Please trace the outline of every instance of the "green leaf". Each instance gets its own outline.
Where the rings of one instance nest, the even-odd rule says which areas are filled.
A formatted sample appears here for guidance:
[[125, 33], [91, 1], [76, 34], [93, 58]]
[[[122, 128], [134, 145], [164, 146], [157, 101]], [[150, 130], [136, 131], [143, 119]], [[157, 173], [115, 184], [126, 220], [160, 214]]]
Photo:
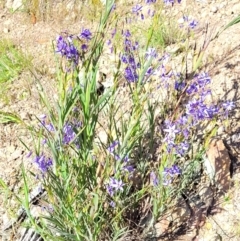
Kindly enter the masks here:
[[23, 123], [22, 119], [16, 114], [15, 113], [0, 111], [0, 123], [5, 124], [12, 123], [16, 123], [20, 124]]

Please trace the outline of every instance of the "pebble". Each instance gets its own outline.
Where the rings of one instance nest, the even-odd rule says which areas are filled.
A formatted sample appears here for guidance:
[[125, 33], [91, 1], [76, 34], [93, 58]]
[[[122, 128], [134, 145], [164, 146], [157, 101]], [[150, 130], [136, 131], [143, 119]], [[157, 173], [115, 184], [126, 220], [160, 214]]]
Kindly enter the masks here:
[[5, 28], [4, 27], [3, 32], [7, 34], [8, 32], [9, 34], [10, 30], [9, 28]]
[[210, 9], [211, 12], [213, 13], [217, 13], [218, 9], [218, 7], [216, 6], [212, 6]]
[[217, 131], [218, 136], [219, 135], [222, 135], [224, 133], [225, 129], [225, 127], [224, 126], [220, 126]]

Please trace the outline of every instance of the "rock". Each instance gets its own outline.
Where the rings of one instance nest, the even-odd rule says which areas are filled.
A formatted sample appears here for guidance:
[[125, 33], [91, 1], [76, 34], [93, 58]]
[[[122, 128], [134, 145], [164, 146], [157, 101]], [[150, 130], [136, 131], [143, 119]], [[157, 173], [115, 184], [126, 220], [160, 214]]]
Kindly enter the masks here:
[[22, 155], [22, 150], [16, 149], [11, 155], [9, 159], [9, 161], [12, 161], [17, 159], [21, 157]]
[[13, 2], [13, 0], [7, 0], [5, 6], [8, 10], [9, 9], [12, 8]]
[[217, 131], [217, 135], [219, 136], [223, 134], [224, 134], [225, 130], [225, 127], [223, 125], [219, 127]]
[[216, 6], [212, 6], [210, 9], [211, 12], [213, 13], [217, 13], [218, 9], [218, 7]]
[[14, 0], [12, 6], [12, 10], [15, 11], [23, 8], [24, 7], [23, 4], [22, 0]]
[[204, 202], [206, 210], [204, 211], [207, 212], [208, 208], [212, 205], [214, 197], [214, 193], [211, 187], [209, 186], [205, 186], [201, 188], [199, 192], [200, 199]]
[[106, 145], [107, 144], [108, 136], [106, 132], [107, 131], [102, 130], [98, 132], [98, 137], [96, 139], [96, 143], [99, 143], [101, 146], [102, 143]]
[[3, 30], [4, 33], [6, 34], [10, 32], [10, 29], [5, 27]]
[[165, 218], [167, 217], [163, 217], [162, 219], [157, 222], [154, 226], [154, 229], [156, 237], [158, 237], [165, 233], [168, 229], [170, 224], [170, 221]]
[[175, 229], [176, 229], [188, 221], [191, 215], [191, 211], [186, 203], [186, 202], [181, 196], [176, 203], [176, 206], [169, 212], [170, 214], [167, 218], [167, 219], [169, 222], [173, 222], [172, 224], [172, 228]]
[[177, 19], [179, 20], [177, 21], [179, 24], [183, 24], [184, 23], [184, 19], [183, 18], [179, 18], [181, 19]]
[[231, 141], [232, 143], [236, 143], [240, 142], [240, 133], [236, 133], [231, 136]]
[[207, 151], [207, 156], [204, 160], [204, 164], [208, 175], [211, 180], [219, 189], [220, 190], [224, 192], [228, 190], [230, 186], [230, 166], [231, 162], [228, 151], [225, 146], [222, 140], [220, 139], [213, 139], [211, 142]]

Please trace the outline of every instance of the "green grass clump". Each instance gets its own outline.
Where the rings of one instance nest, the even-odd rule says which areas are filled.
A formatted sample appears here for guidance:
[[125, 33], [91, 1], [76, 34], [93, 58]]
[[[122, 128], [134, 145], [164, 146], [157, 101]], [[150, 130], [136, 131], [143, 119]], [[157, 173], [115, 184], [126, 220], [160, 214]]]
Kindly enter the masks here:
[[1, 40], [0, 43], [0, 84], [12, 80], [25, 70], [31, 66], [31, 59], [27, 56], [20, 50], [9, 40]]

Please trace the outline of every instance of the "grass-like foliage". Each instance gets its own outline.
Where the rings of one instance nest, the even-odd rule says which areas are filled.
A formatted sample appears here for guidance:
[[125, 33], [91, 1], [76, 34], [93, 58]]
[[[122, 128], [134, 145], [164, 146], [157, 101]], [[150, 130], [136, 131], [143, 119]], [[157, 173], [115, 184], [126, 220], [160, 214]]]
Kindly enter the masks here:
[[[39, 93], [47, 111], [43, 116], [39, 117], [39, 124], [32, 133], [35, 140], [35, 147], [33, 161], [39, 170], [37, 177], [47, 193], [43, 212], [40, 218], [36, 221], [29, 210], [28, 196], [30, 181], [24, 172], [25, 192], [24, 206], [30, 219], [30, 224], [46, 240], [115, 240], [136, 234], [143, 237], [154, 236], [154, 225], [161, 216], [177, 203], [178, 199], [186, 193], [193, 180], [198, 176], [203, 154], [210, 138], [216, 133], [216, 127], [210, 128], [205, 134], [199, 130], [215, 124], [216, 118], [224, 121], [235, 105], [231, 102], [221, 103], [221, 106], [211, 102], [210, 76], [193, 65], [191, 69], [185, 69], [186, 64], [182, 62], [182, 72], [166, 68], [174, 59], [174, 55], [157, 52], [169, 42], [162, 39], [158, 46], [156, 31], [161, 31], [167, 27], [158, 26], [158, 22], [162, 22], [161, 9], [164, 5], [159, 6], [153, 1], [146, 1], [143, 5], [130, 6], [126, 16], [119, 12], [113, 0], [108, 0], [101, 16], [98, 27], [95, 31], [84, 29], [78, 36], [65, 33], [57, 37], [56, 48], [60, 63], [58, 71], [58, 100], [55, 105], [51, 105], [45, 94], [43, 86], [38, 81]], [[113, 83], [111, 87], [100, 93], [98, 80], [102, 65], [101, 59], [110, 55], [115, 57], [110, 59], [115, 63], [104, 62], [105, 68], [109, 69], [107, 79]], [[182, 36], [189, 39], [197, 22], [184, 16], [184, 26], [181, 26]], [[144, 21], [148, 22], [149, 35], [137, 29], [135, 23], [141, 21], [144, 27]], [[173, 3], [165, 0], [165, 4]], [[144, 12], [143, 8], [150, 10]]]
[[4, 83], [5, 82], [13, 80], [14, 77], [16, 77], [23, 71], [31, 65], [31, 59], [27, 56], [20, 50], [16, 48], [16, 47], [10, 40], [2, 39], [0, 42], [0, 84]]

